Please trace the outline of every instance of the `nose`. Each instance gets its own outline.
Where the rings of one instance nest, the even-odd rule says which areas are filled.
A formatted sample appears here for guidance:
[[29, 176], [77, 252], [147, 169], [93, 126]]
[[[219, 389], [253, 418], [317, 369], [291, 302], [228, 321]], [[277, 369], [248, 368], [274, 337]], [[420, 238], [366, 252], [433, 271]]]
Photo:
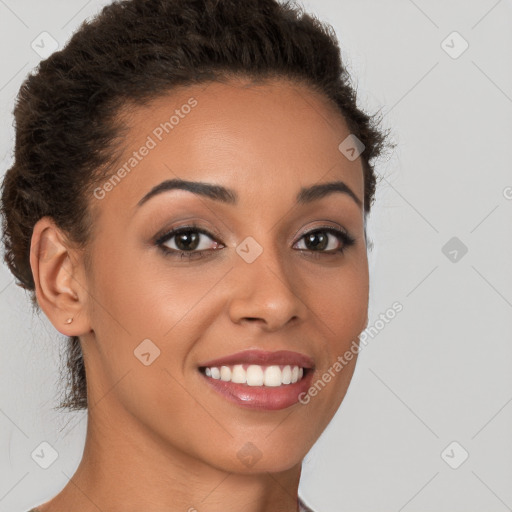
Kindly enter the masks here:
[[305, 318], [307, 307], [298, 293], [299, 288], [303, 293], [299, 280], [291, 267], [284, 262], [285, 255], [279, 255], [277, 250], [268, 248], [264, 250], [251, 264], [240, 257], [236, 264], [237, 268], [234, 277], [233, 294], [229, 306], [229, 315], [232, 321], [237, 324], [242, 324], [250, 322], [260, 324], [265, 331], [275, 331], [294, 321]]

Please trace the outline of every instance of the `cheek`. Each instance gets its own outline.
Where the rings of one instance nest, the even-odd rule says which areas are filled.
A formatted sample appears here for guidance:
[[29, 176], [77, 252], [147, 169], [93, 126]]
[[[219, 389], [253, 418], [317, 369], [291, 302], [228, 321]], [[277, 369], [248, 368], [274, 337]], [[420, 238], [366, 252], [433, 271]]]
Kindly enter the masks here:
[[367, 318], [369, 294], [369, 281], [368, 268], [365, 258], [363, 257], [353, 265], [341, 266], [338, 272], [330, 272], [327, 277], [309, 276], [305, 284], [308, 291], [306, 295], [308, 306], [313, 309], [319, 322], [323, 324], [324, 332], [327, 337], [336, 348], [342, 349], [345, 345], [350, 344], [365, 327]]
[[[129, 376], [123, 380], [123, 404], [136, 409], [136, 401], [143, 397], [143, 402], [159, 403], [162, 399], [165, 403], [183, 400], [183, 391], [173, 378], [181, 382], [189, 364], [191, 351], [199, 339], [208, 338], [208, 330], [220, 312], [219, 305], [223, 302], [218, 298], [216, 285], [227, 270], [206, 272], [197, 267], [187, 269], [185, 265], [180, 268], [167, 264], [164, 257], [161, 261], [143, 257], [133, 258], [128, 254], [112, 254], [111, 258], [106, 258], [95, 267], [95, 278], [93, 328], [95, 332], [97, 350], [94, 364], [105, 378], [115, 382], [129, 371]], [[165, 398], [158, 390], [166, 389]]]
[[110, 251], [110, 258], [99, 258], [94, 271], [96, 308], [97, 319], [104, 328], [111, 328], [120, 333], [122, 337], [128, 336], [134, 340], [153, 336], [157, 338], [164, 337], [171, 329], [194, 309], [200, 300], [215, 283], [217, 277], [210, 272], [204, 272], [198, 267], [193, 268], [167, 263], [164, 256], [155, 256], [154, 251], [147, 251], [147, 255], [134, 251], [120, 252]]

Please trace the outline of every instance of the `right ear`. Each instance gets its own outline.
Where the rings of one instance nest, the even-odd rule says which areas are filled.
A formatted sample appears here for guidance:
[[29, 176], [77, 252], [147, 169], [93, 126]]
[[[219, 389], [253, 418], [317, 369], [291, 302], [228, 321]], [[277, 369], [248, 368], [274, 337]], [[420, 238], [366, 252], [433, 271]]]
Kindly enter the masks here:
[[[42, 217], [35, 225], [32, 234], [30, 254], [30, 263], [34, 280], [36, 297], [40, 307], [57, 330], [67, 336], [77, 336], [88, 333], [91, 329], [87, 306], [89, 295], [86, 288], [85, 274], [81, 252], [75, 249], [64, 234], [56, 225], [51, 217]], [[71, 323], [65, 323], [68, 318], [74, 319]]]

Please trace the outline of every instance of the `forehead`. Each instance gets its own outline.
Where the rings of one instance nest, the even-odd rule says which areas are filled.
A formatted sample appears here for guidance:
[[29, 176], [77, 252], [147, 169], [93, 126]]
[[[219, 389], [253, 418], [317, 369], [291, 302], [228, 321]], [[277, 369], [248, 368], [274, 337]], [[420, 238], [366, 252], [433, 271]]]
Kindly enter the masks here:
[[214, 182], [240, 191], [239, 195], [243, 197], [245, 191], [282, 195], [288, 190], [293, 198], [300, 187], [323, 181], [342, 180], [362, 199], [364, 189], [361, 159], [350, 161], [339, 151], [339, 144], [351, 134], [343, 117], [327, 99], [303, 85], [280, 80], [255, 85], [245, 81], [238, 80], [225, 83], [216, 82], [179, 88], [142, 106], [125, 109], [121, 118], [127, 130], [121, 155], [113, 167], [113, 173], [124, 168], [122, 181], [109, 193], [109, 200], [121, 199], [125, 205], [135, 205], [146, 191], [163, 180], [176, 178]]

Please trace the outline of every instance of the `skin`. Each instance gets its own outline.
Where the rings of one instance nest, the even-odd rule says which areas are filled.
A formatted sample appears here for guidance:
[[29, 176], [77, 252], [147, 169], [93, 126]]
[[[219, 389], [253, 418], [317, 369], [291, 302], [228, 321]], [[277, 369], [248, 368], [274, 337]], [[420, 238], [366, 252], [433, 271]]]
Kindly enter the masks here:
[[[260, 512], [271, 510], [295, 512], [302, 460], [331, 420], [342, 401], [354, 372], [355, 358], [305, 406], [299, 403], [279, 411], [249, 410], [233, 404], [209, 388], [197, 368], [198, 363], [246, 349], [291, 350], [310, 355], [315, 361], [314, 383], [347, 350], [367, 324], [369, 281], [363, 210], [348, 194], [334, 193], [305, 205], [295, 205], [295, 197], [301, 187], [342, 179], [362, 202], [364, 185], [361, 159], [349, 161], [337, 148], [350, 133], [342, 116], [321, 96], [300, 85], [277, 80], [260, 86], [241, 81], [186, 87], [130, 111], [124, 152], [118, 163], [122, 165], [156, 128], [193, 96], [199, 104], [101, 200], [91, 197], [90, 204], [95, 217], [93, 237], [88, 247], [93, 265], [87, 267], [82, 252], [72, 246], [48, 216], [40, 220], [33, 231], [31, 262], [39, 304], [57, 330], [68, 336], [80, 336], [88, 380], [88, 425], [84, 455], [73, 478], [56, 497], [37, 508], [42, 512], [137, 511]], [[209, 257], [189, 261], [165, 255], [151, 240], [157, 234], [193, 221], [214, 235], [201, 235], [201, 248], [212, 250]], [[235, 190], [239, 197], [238, 205], [225, 204], [182, 190], [171, 190], [156, 196], [137, 209], [138, 200], [159, 182], [176, 177], [218, 184]], [[324, 225], [344, 227], [356, 242], [342, 253], [328, 255], [306, 250], [304, 234]], [[264, 248], [262, 254], [250, 264], [239, 256], [235, 247], [250, 235]], [[150, 338], [161, 354], [147, 367], [133, 353], [142, 340]], [[249, 468], [236, 455], [249, 442], [256, 446], [262, 458]], [[329, 252], [344, 245], [333, 235], [329, 235]], [[166, 241], [167, 248], [176, 249], [176, 238]]]

